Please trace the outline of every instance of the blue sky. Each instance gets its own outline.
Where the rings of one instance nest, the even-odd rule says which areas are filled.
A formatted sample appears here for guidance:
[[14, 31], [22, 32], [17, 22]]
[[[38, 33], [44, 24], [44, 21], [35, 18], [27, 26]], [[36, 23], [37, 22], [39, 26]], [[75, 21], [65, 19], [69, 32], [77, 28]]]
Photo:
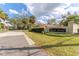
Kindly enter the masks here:
[[[27, 6], [22, 3], [5, 3], [5, 4], [0, 4], [0, 7], [5, 12], [8, 14], [9, 17], [14, 17], [15, 15], [17, 15], [17, 14], [22, 14], [23, 12], [25, 13], [25, 12], [27, 12]], [[30, 15], [30, 12], [28, 12], [28, 15]], [[26, 11], [24, 12], [24, 11]]]
[[66, 15], [68, 11], [69, 12], [73, 14], [75, 12], [77, 12], [79, 15], [79, 3], [2, 3], [1, 5], [0, 3], [0, 8], [5, 12], [7, 13], [9, 17], [13, 17], [17, 15], [26, 15], [30, 16], [31, 15], [35, 15], [37, 18], [37, 22], [44, 23], [46, 23], [48, 19], [49, 20], [51, 18], [56, 18], [57, 20], [61, 20], [61, 15]]

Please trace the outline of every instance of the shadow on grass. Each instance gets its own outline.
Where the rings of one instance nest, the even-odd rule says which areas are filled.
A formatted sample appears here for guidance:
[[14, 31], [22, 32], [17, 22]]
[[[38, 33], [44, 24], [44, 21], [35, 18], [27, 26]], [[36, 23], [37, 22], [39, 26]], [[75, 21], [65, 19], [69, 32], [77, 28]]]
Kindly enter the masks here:
[[58, 45], [45, 45], [38, 47], [27, 47], [15, 48], [1, 48], [0, 51], [3, 50], [31, 50], [36, 49], [49, 48], [56, 47], [60, 47], [73, 46], [79, 46], [79, 44], [62, 44], [64, 45], [60, 44], [56, 44]]
[[79, 44], [66, 44], [60, 45], [62, 44], [58, 44], [56, 45], [49, 45], [41, 46], [41, 48], [47, 48], [58, 47], [62, 47], [73, 46], [79, 46]]
[[[17, 50], [22, 51], [23, 50], [27, 50], [27, 56], [29, 56], [34, 55], [38, 53], [39, 55], [40, 50], [37, 51], [37, 50], [34, 49], [42, 49], [49, 48], [57, 47], [61, 47], [74, 46], [79, 46], [79, 44], [57, 44], [55, 45], [45, 45], [38, 47], [24, 47], [18, 48], [20, 47], [14, 48], [0, 48], [0, 51], [6, 51]], [[31, 50], [35, 50], [34, 52], [31, 52]]]
[[45, 34], [49, 36], [60, 37], [73, 37], [75, 35], [63, 33], [47, 33]]

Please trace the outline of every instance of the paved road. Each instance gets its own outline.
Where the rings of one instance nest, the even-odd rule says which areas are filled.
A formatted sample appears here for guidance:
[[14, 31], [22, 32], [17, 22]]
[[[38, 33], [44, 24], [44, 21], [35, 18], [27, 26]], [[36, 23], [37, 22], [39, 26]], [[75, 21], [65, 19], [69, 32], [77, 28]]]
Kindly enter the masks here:
[[10, 32], [0, 33], [0, 56], [45, 56], [48, 54], [44, 53], [46, 52], [41, 49], [34, 49], [32, 48], [37, 46], [33, 45], [29, 45], [28, 43], [28, 39], [26, 39], [23, 32], [11, 31]]

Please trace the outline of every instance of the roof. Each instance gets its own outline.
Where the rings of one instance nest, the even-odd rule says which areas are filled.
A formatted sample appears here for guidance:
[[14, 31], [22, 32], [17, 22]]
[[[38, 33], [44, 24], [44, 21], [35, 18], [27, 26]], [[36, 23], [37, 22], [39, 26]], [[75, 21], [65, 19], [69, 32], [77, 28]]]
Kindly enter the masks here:
[[56, 24], [54, 25], [47, 25], [48, 28], [68, 28], [66, 26], [58, 25], [60, 24]]
[[53, 25], [52, 23], [52, 25], [46, 24], [40, 24], [40, 27], [45, 28], [45, 27], [50, 28], [68, 28], [65, 26], [57, 24]]

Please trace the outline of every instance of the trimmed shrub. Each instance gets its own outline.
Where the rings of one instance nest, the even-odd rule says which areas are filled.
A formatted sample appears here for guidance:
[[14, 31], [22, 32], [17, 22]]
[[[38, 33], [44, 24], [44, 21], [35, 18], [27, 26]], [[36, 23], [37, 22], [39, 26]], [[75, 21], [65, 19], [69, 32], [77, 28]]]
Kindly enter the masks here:
[[33, 28], [29, 31], [33, 32], [42, 33], [44, 30], [44, 28]]

